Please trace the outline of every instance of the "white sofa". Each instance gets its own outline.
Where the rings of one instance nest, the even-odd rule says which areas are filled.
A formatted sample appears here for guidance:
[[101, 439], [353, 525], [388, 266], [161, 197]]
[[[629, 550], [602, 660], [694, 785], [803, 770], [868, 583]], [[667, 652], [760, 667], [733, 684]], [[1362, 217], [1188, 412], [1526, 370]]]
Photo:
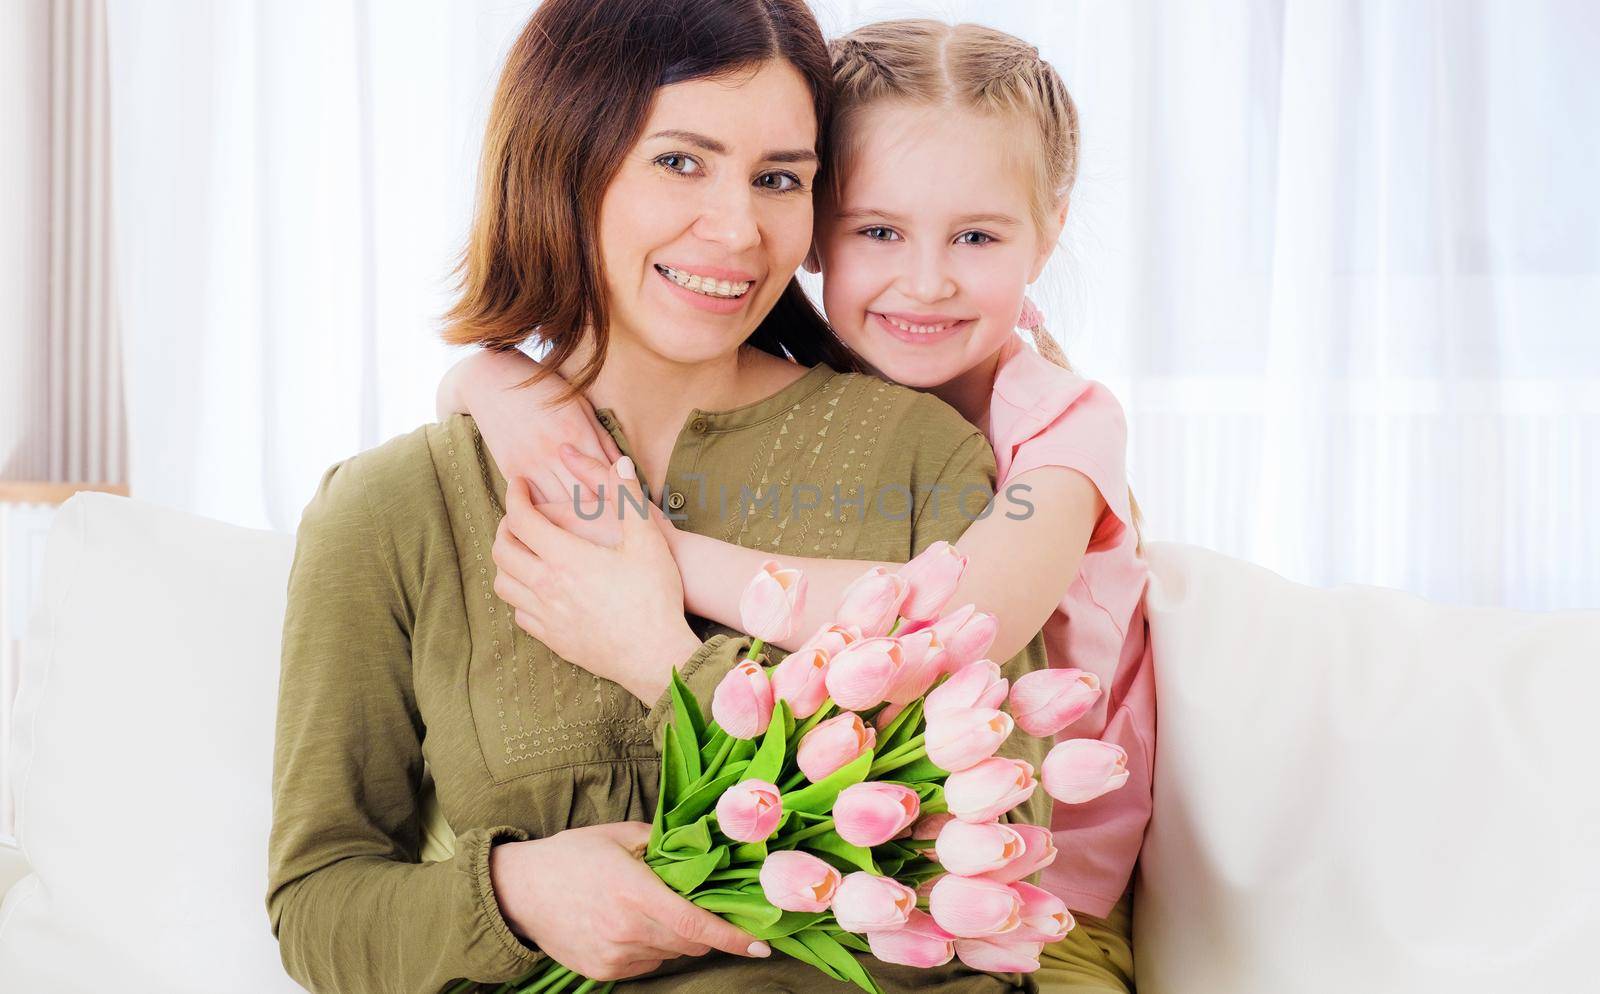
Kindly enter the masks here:
[[[1197, 548], [1155, 543], [1150, 550], [1160, 718], [1155, 805], [1136, 895], [1137, 973], [1143, 994], [1599, 991], [1591, 947], [1600, 930], [1600, 725], [1600, 612], [1549, 614], [1441, 607], [1399, 592], [1363, 587], [1307, 589], [1257, 567]], [[292, 538], [237, 528], [117, 497], [87, 493], [64, 505], [49, 540], [44, 596], [24, 661], [14, 749], [20, 849], [0, 852], [0, 992], [66, 994], [113, 989], [123, 994], [276, 994], [300, 989], [282, 972], [264, 908], [265, 851], [281, 613]]]

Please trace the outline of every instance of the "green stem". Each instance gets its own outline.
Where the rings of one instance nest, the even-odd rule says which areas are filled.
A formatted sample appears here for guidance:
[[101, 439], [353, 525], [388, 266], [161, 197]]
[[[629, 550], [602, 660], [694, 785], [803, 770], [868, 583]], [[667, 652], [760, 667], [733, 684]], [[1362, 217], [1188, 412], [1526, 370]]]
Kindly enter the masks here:
[[558, 968], [540, 977], [533, 984], [519, 989], [516, 994], [539, 994], [560, 989], [570, 977], [576, 976], [573, 970], [564, 966], [558, 966]]
[[908, 765], [926, 757], [926, 752], [924, 746], [925, 738], [924, 734], [919, 734], [889, 753], [877, 758], [869, 769], [868, 779], [878, 779], [883, 774]]
[[752, 643], [746, 655], [746, 659], [759, 660], [765, 642], [758, 638], [752, 638]]
[[804, 840], [821, 835], [833, 830], [834, 826], [833, 819], [829, 818], [810, 827], [782, 838], [779, 842], [782, 848], [793, 848]]
[[732, 750], [737, 740], [730, 735], [726, 737], [721, 747], [710, 763], [706, 766], [701, 778], [692, 785], [689, 791], [691, 793], [696, 789], [716, 779], [716, 775]]
[[890, 630], [887, 632], [885, 637], [893, 637], [903, 624], [905, 620], [903, 617], [897, 617]]
[[805, 735], [824, 720], [831, 716], [831, 712], [835, 709], [835, 705], [831, 698], [826, 698], [816, 711], [796, 728], [793, 739], [797, 744]]

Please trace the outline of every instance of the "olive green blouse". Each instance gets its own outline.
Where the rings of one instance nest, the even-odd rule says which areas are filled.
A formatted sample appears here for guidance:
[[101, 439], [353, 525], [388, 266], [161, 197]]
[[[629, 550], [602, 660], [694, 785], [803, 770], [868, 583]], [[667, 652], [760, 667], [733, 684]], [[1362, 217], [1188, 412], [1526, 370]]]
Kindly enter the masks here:
[[[491, 550], [507, 487], [470, 417], [456, 414], [338, 463], [326, 472], [302, 517], [288, 587], [275, 743], [267, 909], [287, 973], [315, 994], [432, 994], [459, 978], [493, 983], [516, 979], [544, 961], [543, 954], [513, 933], [499, 911], [487, 871], [491, 844], [545, 837], [573, 827], [652, 817], [659, 779], [658, 733], [671, 708], [665, 695], [648, 709], [626, 691], [559, 658], [519, 629], [494, 591]], [[818, 366], [769, 398], [732, 410], [691, 412], [675, 444], [663, 486], [681, 528], [781, 554], [903, 562], [938, 539], [955, 540], [985, 504], [995, 479], [995, 460], [983, 436], [943, 402], [927, 394]], [[657, 974], [620, 986], [626, 991], [821, 990], [836, 986], [809, 966], [780, 956], [760, 961], [715, 954], [671, 961]], [[975, 973], [959, 965], [916, 971], [863, 959], [886, 990], [1001, 991], [1032, 982]], [[750, 641], [727, 628], [691, 617], [703, 644], [679, 669], [702, 704]], [[447, 859], [424, 863], [422, 798], [432, 793], [455, 841]], [[1005, 667], [1011, 679], [1047, 664], [1039, 637]], [[1018, 734], [1003, 751], [1040, 763], [1044, 743]], [[1048, 799], [1040, 792], [1018, 814], [1040, 825], [1048, 818]], [[597, 413], [624, 453], [630, 450], [611, 411]]]

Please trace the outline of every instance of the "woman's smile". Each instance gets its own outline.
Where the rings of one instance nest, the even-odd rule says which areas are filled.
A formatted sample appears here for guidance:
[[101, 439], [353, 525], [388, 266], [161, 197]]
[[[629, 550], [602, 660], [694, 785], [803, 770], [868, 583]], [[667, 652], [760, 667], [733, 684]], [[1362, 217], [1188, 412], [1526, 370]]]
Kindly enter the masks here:
[[751, 296], [750, 292], [757, 282], [751, 275], [742, 272], [714, 267], [685, 267], [669, 266], [657, 263], [652, 266], [674, 296], [697, 309], [720, 314], [733, 314], [743, 310]]

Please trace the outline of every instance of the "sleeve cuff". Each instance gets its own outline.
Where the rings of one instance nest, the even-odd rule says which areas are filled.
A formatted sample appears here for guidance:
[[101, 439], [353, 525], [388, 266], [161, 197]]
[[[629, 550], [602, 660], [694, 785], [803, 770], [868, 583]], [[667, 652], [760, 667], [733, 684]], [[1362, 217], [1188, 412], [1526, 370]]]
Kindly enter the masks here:
[[[718, 634], [705, 641], [678, 669], [679, 675], [699, 704], [703, 714], [710, 719], [712, 697], [717, 686], [749, 648], [751, 641], [748, 636], [733, 637], [723, 634]], [[647, 713], [646, 722], [657, 751], [663, 747], [664, 729], [674, 716], [670, 684]]]
[[511, 826], [498, 826], [493, 828], [473, 830], [462, 837], [462, 852], [466, 859], [465, 871], [471, 875], [473, 908], [466, 944], [469, 963], [482, 963], [481, 975], [474, 974], [466, 979], [487, 982], [501, 982], [519, 980], [546, 961], [546, 955], [517, 937], [506, 921], [497, 902], [489, 870], [489, 857], [492, 846], [497, 842], [528, 841], [527, 831]]

